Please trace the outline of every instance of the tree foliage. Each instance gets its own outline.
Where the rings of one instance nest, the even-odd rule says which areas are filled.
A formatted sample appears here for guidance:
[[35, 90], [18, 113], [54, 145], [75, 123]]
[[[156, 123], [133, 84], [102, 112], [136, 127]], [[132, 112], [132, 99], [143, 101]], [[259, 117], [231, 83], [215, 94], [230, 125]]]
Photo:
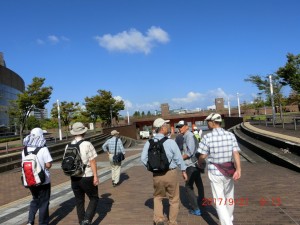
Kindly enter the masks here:
[[17, 100], [11, 102], [11, 104], [9, 110], [10, 118], [13, 118], [17, 120], [17, 121], [20, 125], [20, 138], [23, 139], [23, 132], [25, 125], [26, 125], [29, 114], [36, 108], [40, 109], [44, 109], [45, 105], [49, 102], [51, 94], [53, 89], [51, 86], [43, 87], [45, 80], [45, 78], [34, 77], [31, 84], [28, 85], [26, 89], [23, 93], [18, 94]]
[[86, 110], [89, 115], [89, 116], [94, 123], [96, 122], [99, 117], [103, 122], [104, 120], [107, 125], [112, 124], [111, 118], [115, 118], [118, 122], [119, 116], [119, 112], [120, 110], [124, 110], [125, 106], [124, 102], [121, 100], [117, 100], [113, 97], [111, 92], [109, 91], [102, 90], [98, 90], [98, 95], [96, 95], [92, 97], [87, 97], [85, 98], [85, 102]]
[[[68, 127], [72, 120], [75, 119], [76, 113], [77, 115], [80, 110], [80, 107], [78, 102], [72, 102], [62, 101], [60, 104], [60, 117], [64, 125]], [[55, 103], [54, 102], [53, 107], [51, 110], [51, 116], [54, 118], [58, 118], [58, 112], [57, 103]]]
[[290, 53], [288, 53], [287, 56], [287, 61], [284, 67], [280, 67], [276, 73], [278, 74], [278, 76], [282, 78], [284, 82], [285, 82], [290, 85], [291, 88], [298, 93], [300, 93], [300, 54], [296, 55], [294, 55]]
[[[245, 79], [246, 82], [250, 82], [256, 85], [256, 86], [261, 92], [258, 93], [258, 95], [261, 95], [263, 93], [265, 94], [267, 98], [267, 102], [271, 103], [271, 98], [269, 77], [267, 76], [263, 77], [258, 75], [250, 75], [249, 77]], [[283, 100], [282, 89], [285, 84], [282, 80], [278, 75], [272, 75], [273, 92], [274, 100], [275, 104], [280, 105], [282, 104]]]

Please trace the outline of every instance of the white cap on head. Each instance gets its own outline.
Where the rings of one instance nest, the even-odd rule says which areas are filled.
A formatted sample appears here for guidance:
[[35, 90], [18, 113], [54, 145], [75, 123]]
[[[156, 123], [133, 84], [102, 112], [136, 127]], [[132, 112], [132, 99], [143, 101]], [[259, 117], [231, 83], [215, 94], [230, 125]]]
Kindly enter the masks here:
[[161, 118], [158, 118], [154, 121], [153, 126], [154, 127], [159, 128], [160, 127], [166, 123], [167, 123], [171, 120], [165, 120]]
[[186, 121], [182, 120], [181, 121], [180, 120], [176, 126], [176, 128], [180, 128], [186, 125], [187, 127], [188, 125], [188, 123]]
[[31, 130], [30, 134], [33, 136], [43, 136], [43, 132], [44, 133], [42, 129], [40, 128], [35, 128]]
[[216, 113], [211, 113], [210, 115], [206, 117], [205, 121], [209, 121], [222, 122], [222, 118], [220, 114]]

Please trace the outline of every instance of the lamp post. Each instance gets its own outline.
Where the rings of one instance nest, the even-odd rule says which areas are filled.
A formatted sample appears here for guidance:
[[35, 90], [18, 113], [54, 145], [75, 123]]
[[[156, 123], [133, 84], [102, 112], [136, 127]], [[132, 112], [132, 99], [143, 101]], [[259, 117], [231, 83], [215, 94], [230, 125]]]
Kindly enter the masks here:
[[111, 124], [111, 128], [112, 126], [112, 104], [110, 107], [110, 114]]
[[230, 105], [229, 96], [228, 99], [228, 112], [230, 118], [231, 116], [231, 112]]
[[240, 103], [239, 97], [239, 93], [237, 93], [237, 97], [238, 107], [238, 114], [240, 118], [241, 116]]
[[272, 108], [272, 114], [273, 126], [275, 126], [275, 110], [274, 99], [273, 88], [272, 79], [272, 75], [269, 75], [270, 89], [270, 93]]
[[60, 104], [58, 99], [57, 101], [57, 106], [58, 114], [58, 118], [59, 132], [59, 139], [62, 140], [62, 134], [61, 125], [60, 110]]

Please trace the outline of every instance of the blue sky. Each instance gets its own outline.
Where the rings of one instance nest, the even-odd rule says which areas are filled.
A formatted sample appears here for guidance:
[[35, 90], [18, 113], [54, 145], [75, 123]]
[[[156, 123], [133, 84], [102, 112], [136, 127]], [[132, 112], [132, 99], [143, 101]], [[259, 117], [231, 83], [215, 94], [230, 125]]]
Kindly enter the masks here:
[[[237, 92], [241, 101], [251, 102], [258, 92], [254, 85], [243, 81], [250, 75], [256, 74], [264, 76], [273, 73], [286, 63], [286, 53], [300, 54], [300, 0], [228, 0], [192, 0], [188, 1], [176, 0], [57, 0], [33, 0], [23, 1], [19, 0], [7, 1], [0, 1], [2, 22], [0, 40], [0, 52], [3, 52], [7, 67], [19, 74], [24, 80], [27, 87], [35, 76], [47, 78], [45, 85], [51, 85], [54, 89], [47, 108], [51, 108], [58, 98], [61, 101], [71, 101], [83, 103], [85, 97], [92, 97], [101, 89], [111, 91], [116, 98], [124, 100], [130, 114], [136, 111], [160, 110], [160, 103], [169, 103], [171, 109], [184, 108], [191, 109], [200, 108], [205, 109], [213, 104], [216, 97], [228, 98], [232, 107], [237, 105]], [[289, 94], [288, 87], [284, 93]]]

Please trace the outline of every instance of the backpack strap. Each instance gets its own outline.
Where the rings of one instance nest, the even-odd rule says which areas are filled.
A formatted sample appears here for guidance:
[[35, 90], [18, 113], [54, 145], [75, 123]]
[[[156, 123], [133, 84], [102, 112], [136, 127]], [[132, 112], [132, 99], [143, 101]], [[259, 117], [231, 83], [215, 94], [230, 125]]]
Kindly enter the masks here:
[[[42, 147], [37, 147], [35, 150], [30, 153], [30, 154], [34, 154], [37, 155], [37, 154], [41, 148], [44, 148]], [[26, 145], [24, 148], [24, 154], [26, 157], [29, 153]]]
[[116, 155], [116, 151], [117, 147], [118, 137], [116, 137], [115, 148], [114, 155]]

